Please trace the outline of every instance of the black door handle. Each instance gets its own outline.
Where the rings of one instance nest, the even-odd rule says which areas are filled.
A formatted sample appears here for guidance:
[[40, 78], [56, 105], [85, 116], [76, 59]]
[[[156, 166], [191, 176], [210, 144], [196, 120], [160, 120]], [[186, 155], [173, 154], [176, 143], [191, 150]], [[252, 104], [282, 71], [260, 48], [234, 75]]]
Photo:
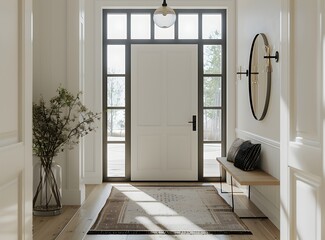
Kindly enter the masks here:
[[192, 117], [192, 121], [187, 122], [190, 123], [192, 123], [192, 130], [195, 131], [196, 131], [196, 115], [193, 115]]

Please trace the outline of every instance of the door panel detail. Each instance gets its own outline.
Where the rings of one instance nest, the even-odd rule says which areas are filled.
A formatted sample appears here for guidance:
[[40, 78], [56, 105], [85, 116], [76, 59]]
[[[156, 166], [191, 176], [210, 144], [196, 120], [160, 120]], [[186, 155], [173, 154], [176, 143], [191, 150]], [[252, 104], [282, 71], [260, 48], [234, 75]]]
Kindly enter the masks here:
[[150, 45], [140, 44], [131, 46], [131, 144], [131, 180], [144, 180], [153, 181], [166, 180], [170, 181], [175, 180], [192, 180], [194, 181], [198, 179], [198, 142], [197, 131], [192, 131], [192, 125], [187, 122], [194, 116], [197, 115], [198, 90], [197, 89], [198, 84], [197, 73], [198, 66], [197, 51], [197, 45]]

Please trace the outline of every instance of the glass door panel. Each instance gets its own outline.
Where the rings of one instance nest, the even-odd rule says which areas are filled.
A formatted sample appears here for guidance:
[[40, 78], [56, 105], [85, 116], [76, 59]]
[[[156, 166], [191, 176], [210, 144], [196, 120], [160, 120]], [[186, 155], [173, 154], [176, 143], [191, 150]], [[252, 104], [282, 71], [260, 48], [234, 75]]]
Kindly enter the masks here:
[[204, 143], [204, 152], [203, 156], [204, 162], [204, 166], [203, 171], [204, 177], [215, 177], [220, 176], [220, 171], [218, 162], [216, 161], [216, 157], [220, 157], [222, 156], [221, 151], [221, 146], [220, 142], [219, 144], [206, 143], [205, 145]]
[[198, 39], [198, 14], [179, 14], [178, 17], [178, 25], [179, 23], [178, 33], [179, 39]]
[[127, 35], [127, 23], [126, 25], [127, 19], [127, 15], [125, 14], [108, 14], [107, 17], [107, 39], [126, 39]]
[[202, 17], [202, 38], [205, 39], [222, 39], [222, 15], [220, 14], [203, 14]]
[[107, 168], [107, 177], [125, 177], [125, 144], [107, 144], [107, 163], [108, 161]]

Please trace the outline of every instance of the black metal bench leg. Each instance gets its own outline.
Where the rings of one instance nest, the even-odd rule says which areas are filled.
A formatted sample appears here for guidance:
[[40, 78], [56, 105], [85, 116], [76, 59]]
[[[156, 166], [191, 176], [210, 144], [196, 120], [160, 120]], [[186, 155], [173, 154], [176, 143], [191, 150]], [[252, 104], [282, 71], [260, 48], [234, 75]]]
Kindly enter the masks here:
[[234, 199], [233, 184], [233, 179], [231, 175], [231, 191], [232, 205], [232, 212], [234, 212]]
[[220, 179], [219, 177], [220, 189], [221, 193], [229, 193], [224, 191], [223, 192], [222, 185], [222, 181], [221, 177], [223, 168], [221, 166], [220, 171]]
[[250, 199], [250, 185], [248, 185], [248, 199]]
[[[219, 181], [220, 185], [220, 190], [222, 194], [223, 192], [222, 187], [222, 183], [221, 174], [220, 175]], [[219, 171], [222, 172], [222, 170]], [[221, 167], [221, 169], [222, 169], [222, 168]]]

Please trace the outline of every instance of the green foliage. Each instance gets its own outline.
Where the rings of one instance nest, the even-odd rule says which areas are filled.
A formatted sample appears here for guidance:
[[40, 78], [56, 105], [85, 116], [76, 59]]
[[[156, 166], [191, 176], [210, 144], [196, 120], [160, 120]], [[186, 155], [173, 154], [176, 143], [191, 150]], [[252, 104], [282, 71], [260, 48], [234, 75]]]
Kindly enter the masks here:
[[75, 96], [65, 89], [60, 86], [57, 90], [57, 96], [53, 97], [47, 105], [43, 98], [39, 99], [39, 103], [33, 103], [33, 148], [34, 154], [41, 158], [42, 165], [50, 165], [54, 156], [55, 156], [67, 146], [70, 150], [75, 145], [79, 143], [80, 138], [86, 135], [95, 129], [95, 121], [100, 119], [99, 113], [94, 113], [86, 108], [80, 101], [80, 92]]
[[204, 73], [207, 74], [217, 74], [221, 73], [222, 54], [222, 50], [220, 45], [205, 45], [204, 52], [204, 60], [205, 58], [204, 65]]
[[204, 106], [208, 107], [209, 106], [213, 107], [217, 106], [221, 106], [221, 78], [219, 77], [204, 77]]
[[[207, 74], [214, 74], [221, 73], [222, 59], [222, 49], [220, 45], [205, 45], [204, 54], [204, 60], [205, 58], [204, 65], [204, 73]], [[217, 31], [213, 32], [209, 38], [210, 39], [217, 39], [221, 37], [219, 32]]]

